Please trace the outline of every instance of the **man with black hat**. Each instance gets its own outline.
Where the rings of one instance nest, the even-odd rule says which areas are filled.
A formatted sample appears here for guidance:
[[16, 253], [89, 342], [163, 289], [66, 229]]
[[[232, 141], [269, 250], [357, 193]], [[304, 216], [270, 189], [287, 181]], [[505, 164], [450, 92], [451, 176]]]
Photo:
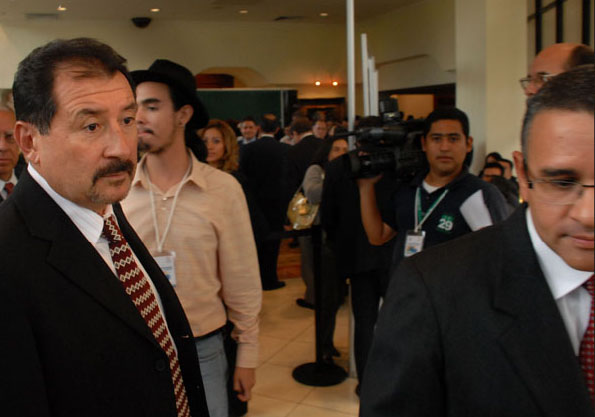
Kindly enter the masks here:
[[254, 370], [257, 364], [258, 346], [258, 317], [262, 297], [257, 257], [246, 200], [240, 185], [232, 176], [201, 162], [189, 150], [199, 138], [189, 134], [204, 126], [208, 120], [208, 115], [196, 95], [194, 78], [187, 68], [167, 60], [157, 60], [146, 70], [132, 72], [132, 76], [137, 85], [136, 89], [138, 109], [136, 116], [140, 146], [147, 152], [139, 163], [129, 196], [122, 204], [131, 222], [166, 274], [174, 287], [186, 312], [194, 334], [211, 417], [228, 417], [227, 381], [227, 364], [223, 344], [222, 330], [228, 318], [235, 325], [231, 336], [239, 343], [234, 378], [234, 388], [240, 400], [249, 401], [255, 380]]

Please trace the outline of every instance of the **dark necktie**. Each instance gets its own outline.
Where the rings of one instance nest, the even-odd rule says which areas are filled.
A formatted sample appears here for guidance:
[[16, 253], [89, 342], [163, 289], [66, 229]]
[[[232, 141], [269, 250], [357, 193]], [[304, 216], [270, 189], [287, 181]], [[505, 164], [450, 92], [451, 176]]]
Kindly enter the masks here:
[[591, 297], [590, 316], [588, 326], [580, 345], [579, 356], [581, 367], [585, 377], [588, 390], [590, 395], [591, 401], [595, 403], [595, 368], [594, 364], [595, 360], [595, 335], [594, 312], [594, 306], [595, 302], [594, 295], [594, 276], [592, 275], [583, 285], [588, 291]]
[[6, 191], [8, 197], [12, 192], [15, 185], [10, 182], [6, 182], [4, 188], [5, 192]]
[[158, 305], [156, 297], [146, 278], [136, 262], [131, 249], [117, 225], [115, 217], [112, 215], [104, 221], [103, 234], [108, 241], [110, 252], [118, 277], [126, 292], [147, 324], [156, 340], [168, 356], [177, 408], [178, 417], [190, 417], [188, 401], [177, 356], [173, 343]]

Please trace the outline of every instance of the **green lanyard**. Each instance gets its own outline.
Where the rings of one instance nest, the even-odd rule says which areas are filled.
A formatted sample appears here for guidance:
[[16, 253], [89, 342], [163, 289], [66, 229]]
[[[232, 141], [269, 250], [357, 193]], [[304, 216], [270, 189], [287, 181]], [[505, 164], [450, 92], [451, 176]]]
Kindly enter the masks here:
[[415, 204], [415, 232], [418, 233], [421, 231], [422, 226], [432, 213], [439, 204], [444, 198], [448, 192], [448, 189], [445, 189], [438, 199], [434, 202], [427, 212], [424, 214], [421, 208], [421, 202], [420, 187], [418, 187], [416, 191]]

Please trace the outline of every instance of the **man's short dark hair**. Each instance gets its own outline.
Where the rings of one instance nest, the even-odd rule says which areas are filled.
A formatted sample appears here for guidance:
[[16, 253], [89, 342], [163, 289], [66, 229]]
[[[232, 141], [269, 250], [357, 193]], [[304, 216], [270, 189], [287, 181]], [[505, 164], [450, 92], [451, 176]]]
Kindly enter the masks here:
[[500, 176], [503, 176], [504, 174], [504, 170], [503, 166], [496, 162], [491, 162], [493, 163], [487, 163], [482, 170], [480, 177], [481, 177], [486, 169], [491, 168], [495, 168], [500, 170]]
[[269, 117], [263, 117], [260, 126], [262, 132], [265, 133], [270, 133], [272, 134], [277, 133], [276, 132], [279, 127], [279, 123], [277, 119], [272, 119]]
[[290, 131], [296, 133], [300, 135], [309, 131], [312, 129], [312, 125], [309, 119], [304, 117], [299, 117], [301, 118], [297, 118], [291, 123], [290, 127]]
[[33, 124], [42, 134], [48, 134], [51, 122], [57, 110], [57, 106], [53, 92], [56, 67], [60, 64], [69, 62], [84, 67], [87, 71], [80, 77], [96, 77], [104, 75], [113, 76], [116, 71], [120, 71], [127, 79], [134, 94], [134, 86], [125, 64], [126, 60], [107, 45], [91, 38], [76, 38], [67, 40], [59, 39], [53, 41], [32, 51], [27, 57], [20, 62], [16, 73], [13, 85], [13, 93], [16, 119]]
[[252, 122], [256, 125], [258, 125], [258, 123], [254, 117], [252, 116], [244, 116], [246, 117], [242, 118], [241, 123], [248, 122]]
[[485, 158], [486, 160], [491, 157], [492, 157], [498, 161], [503, 159], [502, 155], [498, 152], [492, 152], [488, 154], [487, 154]]
[[578, 66], [590, 64], [595, 64], [595, 55], [593, 49], [585, 45], [579, 45], [572, 50], [566, 63], [566, 69], [569, 70]]
[[426, 119], [425, 122], [423, 134], [425, 138], [431, 129], [432, 124], [438, 121], [443, 120], [455, 120], [460, 122], [465, 137], [469, 137], [469, 121], [467, 115], [462, 111], [456, 108], [452, 107], [448, 107], [444, 108], [439, 108], [430, 113]]
[[513, 162], [511, 160], [503, 158], [502, 157], [499, 161], [498, 159], [498, 164], [500, 164], [502, 166], [503, 163], [509, 165], [509, 166], [512, 170], [513, 164]]
[[577, 67], [554, 77], [543, 86], [536, 95], [532, 96], [527, 102], [527, 108], [523, 122], [521, 142], [523, 154], [527, 157], [528, 143], [529, 134], [533, 120], [538, 113], [549, 110], [556, 110], [588, 113], [593, 116], [595, 112], [595, 99], [593, 93], [595, 86], [595, 66], [591, 64]]

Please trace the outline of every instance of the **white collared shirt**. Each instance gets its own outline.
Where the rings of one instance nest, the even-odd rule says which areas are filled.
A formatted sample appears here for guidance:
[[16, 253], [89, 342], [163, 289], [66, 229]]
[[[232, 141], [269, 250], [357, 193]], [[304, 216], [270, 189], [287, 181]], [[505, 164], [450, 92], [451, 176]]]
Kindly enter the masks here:
[[[103, 217], [91, 210], [78, 205], [58, 194], [30, 163], [27, 169], [32, 178], [33, 178], [67, 215], [77, 228], [89, 242], [97, 251], [105, 262], [110, 268], [117, 278], [117, 273], [109, 249], [109, 244], [106, 238], [102, 236], [104, 219], [108, 217], [113, 213], [112, 206], [108, 204], [106, 212]], [[133, 251], [134, 259], [146, 278], [157, 300], [158, 305], [169, 332], [164, 309], [159, 295], [149, 275]]]
[[0, 179], [0, 193], [4, 200], [8, 197], [6, 190], [4, 190], [5, 184], [9, 182], [15, 185], [17, 184], [18, 180], [13, 170], [11, 176], [8, 181], [3, 181], [5, 180]]
[[591, 296], [582, 285], [589, 279], [593, 272], [581, 271], [572, 268], [555, 252], [543, 241], [535, 229], [530, 210], [526, 209], [526, 215], [528, 230], [533, 247], [537, 255], [538, 261], [560, 312], [576, 355], [578, 356], [581, 342], [589, 323], [591, 300]]

